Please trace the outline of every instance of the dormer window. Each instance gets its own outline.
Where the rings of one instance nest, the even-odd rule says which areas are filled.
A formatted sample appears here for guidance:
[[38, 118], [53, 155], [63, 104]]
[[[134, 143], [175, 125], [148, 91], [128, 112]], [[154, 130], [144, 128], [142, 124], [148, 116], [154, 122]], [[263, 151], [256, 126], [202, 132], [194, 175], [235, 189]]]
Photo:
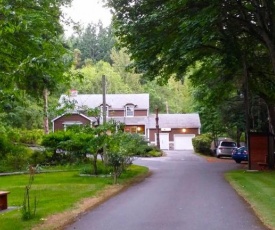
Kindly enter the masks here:
[[126, 106], [125, 107], [125, 116], [128, 117], [133, 117], [134, 115], [134, 105], [128, 105]]

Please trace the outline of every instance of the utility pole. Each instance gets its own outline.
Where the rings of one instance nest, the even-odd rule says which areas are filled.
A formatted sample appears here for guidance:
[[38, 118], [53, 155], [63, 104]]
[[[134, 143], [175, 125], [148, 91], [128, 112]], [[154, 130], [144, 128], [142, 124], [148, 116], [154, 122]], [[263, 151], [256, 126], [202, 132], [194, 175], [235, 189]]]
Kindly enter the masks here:
[[49, 93], [47, 89], [48, 88], [44, 88], [43, 93], [43, 99], [44, 105], [43, 103], [44, 119], [44, 132], [45, 134], [49, 134], [49, 122], [48, 107], [48, 97]]
[[107, 116], [106, 111], [106, 79], [105, 75], [102, 75], [102, 89], [103, 93], [102, 91], [103, 99], [103, 106], [102, 110], [103, 116], [103, 124], [107, 123], [106, 122], [106, 114]]
[[[103, 104], [102, 112], [103, 120], [103, 127], [106, 123], [106, 114], [107, 116], [106, 111], [106, 79], [105, 75], [102, 75], [102, 88]], [[103, 160], [106, 164], [107, 161], [106, 156], [106, 144], [104, 144], [103, 147]], [[103, 134], [106, 135], [106, 132]]]
[[159, 130], [159, 121], [158, 112], [158, 108], [156, 108], [156, 119], [155, 117], [156, 123], [156, 143], [157, 141], [156, 145], [157, 143], [157, 148], [160, 149], [160, 145]]

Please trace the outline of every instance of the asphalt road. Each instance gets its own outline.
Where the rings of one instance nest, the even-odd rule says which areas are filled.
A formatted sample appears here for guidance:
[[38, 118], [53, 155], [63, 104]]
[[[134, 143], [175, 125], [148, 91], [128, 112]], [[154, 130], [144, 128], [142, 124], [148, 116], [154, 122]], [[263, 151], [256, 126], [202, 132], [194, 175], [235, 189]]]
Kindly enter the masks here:
[[67, 230], [169, 230], [262, 230], [266, 229], [254, 214], [252, 210], [246, 202], [240, 197], [236, 193], [226, 181], [223, 176], [223, 172], [240, 166], [231, 160], [224, 160], [221, 162], [208, 162], [203, 158], [194, 154], [190, 151], [169, 151], [166, 157], [150, 159], [143, 158], [135, 161], [135, 164], [148, 166], [153, 173], [149, 178], [107, 201], [92, 211], [83, 216], [76, 222], [67, 228]]

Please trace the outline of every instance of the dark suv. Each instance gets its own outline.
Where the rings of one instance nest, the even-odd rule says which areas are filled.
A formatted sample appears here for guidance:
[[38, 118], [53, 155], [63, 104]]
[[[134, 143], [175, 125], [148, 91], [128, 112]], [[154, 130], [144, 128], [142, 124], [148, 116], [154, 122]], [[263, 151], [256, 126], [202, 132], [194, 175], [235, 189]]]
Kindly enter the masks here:
[[221, 141], [217, 147], [216, 152], [216, 157], [219, 158], [223, 156], [226, 156], [231, 157], [232, 155], [232, 151], [236, 149], [237, 147], [237, 146], [236, 142], [230, 141]]

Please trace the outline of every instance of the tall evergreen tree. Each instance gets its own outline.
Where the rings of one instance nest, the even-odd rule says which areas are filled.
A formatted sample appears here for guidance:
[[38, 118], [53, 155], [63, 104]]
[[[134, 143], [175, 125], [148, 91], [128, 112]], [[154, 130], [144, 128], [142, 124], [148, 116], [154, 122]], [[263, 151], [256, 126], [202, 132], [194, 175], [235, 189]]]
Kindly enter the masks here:
[[107, 62], [111, 63], [110, 54], [112, 48], [114, 44], [114, 39], [111, 27], [104, 27], [100, 20], [97, 24], [93, 23], [89, 23], [86, 28], [79, 32], [77, 36], [72, 36], [69, 40], [72, 44], [72, 48], [80, 50], [81, 54], [82, 65], [84, 66], [85, 60], [91, 59], [93, 62], [97, 62], [101, 60]]

